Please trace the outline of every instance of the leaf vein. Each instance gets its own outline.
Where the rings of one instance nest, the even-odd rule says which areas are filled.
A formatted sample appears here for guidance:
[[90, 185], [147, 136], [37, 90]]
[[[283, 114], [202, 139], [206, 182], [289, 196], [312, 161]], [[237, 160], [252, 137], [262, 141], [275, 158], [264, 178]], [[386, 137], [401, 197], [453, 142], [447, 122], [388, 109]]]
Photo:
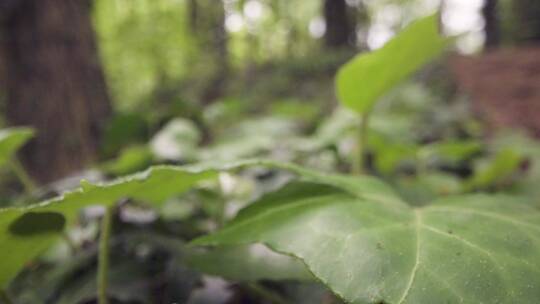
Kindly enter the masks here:
[[422, 225], [422, 221], [421, 214], [419, 210], [414, 210], [416, 230], [416, 254], [415, 263], [412, 269], [411, 274], [409, 278], [408, 283], [398, 303], [398, 304], [402, 304], [406, 299], [409, 294], [415, 280], [418, 269], [420, 262], [420, 250], [421, 246], [420, 241], [420, 226]]
[[436, 211], [434, 212], [441, 211], [452, 212], [468, 214], [476, 214], [481, 216], [488, 217], [511, 223], [516, 226], [529, 227], [535, 229], [540, 230], [540, 226], [531, 223], [518, 221], [510, 217], [491, 212], [488, 212], [471, 209], [465, 208], [460, 208], [462, 209], [443, 207], [445, 208], [439, 207], [430, 207], [430, 208], [423, 210], [428, 212], [431, 211]]

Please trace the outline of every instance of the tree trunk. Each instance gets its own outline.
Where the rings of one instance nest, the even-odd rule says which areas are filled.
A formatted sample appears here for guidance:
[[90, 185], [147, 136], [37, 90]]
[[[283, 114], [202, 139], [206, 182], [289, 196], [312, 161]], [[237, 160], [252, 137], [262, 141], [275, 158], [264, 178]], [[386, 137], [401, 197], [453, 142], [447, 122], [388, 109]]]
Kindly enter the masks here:
[[513, 0], [513, 12], [515, 25], [514, 32], [515, 39], [520, 43], [540, 43], [540, 0]]
[[203, 104], [209, 104], [221, 96], [225, 88], [229, 67], [228, 37], [225, 25], [225, 11], [224, 2], [220, 0], [191, 0], [189, 3], [189, 15], [192, 31], [197, 38], [201, 51], [208, 55], [208, 62], [205, 63], [207, 68], [211, 69], [211, 74], [208, 78], [208, 82], [204, 87], [201, 98]]
[[11, 124], [33, 126], [37, 132], [37, 138], [22, 151], [22, 159], [30, 174], [40, 182], [49, 182], [80, 170], [95, 160], [99, 145], [101, 130], [111, 111], [103, 73], [100, 64], [90, 17], [91, 6], [89, 1], [79, 0], [17, 0], [17, 4], [2, 12], [2, 44], [6, 74], [5, 83], [7, 94], [7, 119]]
[[484, 7], [482, 8], [482, 12], [485, 22], [485, 38], [486, 36], [485, 45], [486, 48], [494, 48], [500, 46], [500, 29], [498, 9], [498, 5], [497, 0], [485, 0]]
[[354, 46], [355, 42], [355, 27], [351, 17], [348, 13], [347, 5], [345, 0], [324, 0], [324, 16], [326, 24], [326, 30], [324, 38], [325, 45], [330, 48], [341, 48]]

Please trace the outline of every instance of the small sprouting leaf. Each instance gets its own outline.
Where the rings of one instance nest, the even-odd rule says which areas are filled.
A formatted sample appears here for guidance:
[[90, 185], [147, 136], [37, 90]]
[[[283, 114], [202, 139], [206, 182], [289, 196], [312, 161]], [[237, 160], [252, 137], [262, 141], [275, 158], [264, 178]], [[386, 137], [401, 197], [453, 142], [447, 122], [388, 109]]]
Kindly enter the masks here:
[[[335, 190], [319, 195], [307, 195], [290, 198], [279, 193], [273, 194], [274, 199], [266, 199], [243, 210], [235, 220], [216, 233], [196, 240], [195, 245], [219, 246], [240, 244], [261, 243], [278, 252], [292, 255], [302, 260], [313, 274], [347, 302], [361, 304], [384, 303], [400, 304], [427, 303], [536, 303], [540, 293], [540, 244], [537, 236], [540, 229], [540, 212], [529, 205], [505, 196], [474, 195], [449, 197], [422, 208], [414, 208], [393, 199], [371, 199], [361, 195], [361, 189], [367, 188], [365, 183], [357, 181], [357, 192]], [[327, 184], [335, 184], [334, 176]]]
[[437, 15], [433, 15], [414, 22], [380, 49], [366, 54], [358, 55], [340, 69], [337, 76], [337, 95], [343, 105], [359, 113], [363, 113], [367, 111], [385, 94], [397, 84], [441, 54], [448, 45], [450, 40], [439, 35]]
[[34, 136], [34, 132], [31, 128], [21, 127], [14, 127], [0, 130], [0, 166], [1, 166], [8, 162], [13, 155], [21, 147], [30, 139]]

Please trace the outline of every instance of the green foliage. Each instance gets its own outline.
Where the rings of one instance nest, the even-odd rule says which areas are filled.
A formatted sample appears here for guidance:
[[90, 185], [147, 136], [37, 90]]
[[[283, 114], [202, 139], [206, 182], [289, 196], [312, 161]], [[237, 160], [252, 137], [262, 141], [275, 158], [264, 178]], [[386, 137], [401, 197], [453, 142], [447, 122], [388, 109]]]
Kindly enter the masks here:
[[343, 105], [359, 113], [364, 113], [370, 110], [380, 97], [385, 94], [397, 84], [405, 79], [420, 68], [441, 54], [449, 44], [449, 40], [441, 37], [438, 33], [438, 17], [434, 15], [414, 22], [380, 49], [367, 54], [360, 54], [340, 69], [337, 76], [337, 93], [340, 100]]
[[[102, 185], [83, 184], [82, 188], [56, 199], [23, 209], [4, 209], [0, 214], [2, 248], [10, 249], [1, 253], [2, 285], [6, 284], [25, 262], [44, 249], [63, 226], [63, 221], [41, 221], [47, 224], [26, 228], [23, 232], [13, 228], [28, 215], [51, 219], [64, 217], [68, 223], [72, 222], [79, 208], [94, 204], [109, 205], [126, 196], [149, 202], [159, 202], [172, 195], [187, 190], [198, 182], [215, 177], [218, 171], [262, 165], [292, 172], [303, 182], [290, 184], [275, 192], [270, 193], [240, 212], [236, 218], [217, 233], [197, 239], [193, 244], [225, 246], [262, 243], [274, 250], [300, 259], [317, 278], [346, 300], [353, 303], [412, 303], [453, 302], [534, 303], [540, 291], [540, 282], [535, 274], [540, 260], [540, 252], [534, 236], [539, 228], [540, 213], [528, 204], [506, 196], [470, 195], [449, 197], [421, 208], [408, 207], [387, 185], [372, 177], [354, 177], [322, 173], [293, 165], [263, 161], [248, 161], [229, 165], [210, 165], [190, 167], [157, 167], [149, 171]], [[211, 264], [203, 263], [208, 271], [242, 279], [242, 273], [228, 267], [214, 268]], [[300, 278], [303, 271], [295, 265], [289, 272], [267, 272], [269, 278], [289, 277]], [[246, 258], [242, 267], [258, 268], [251, 263], [272, 263], [271, 260]], [[264, 273], [246, 271], [244, 279], [262, 278]], [[197, 263], [212, 256], [207, 254], [200, 256]], [[228, 247], [233, 251], [239, 252], [246, 249]]]
[[[119, 114], [106, 129], [103, 150], [106, 157], [117, 157], [98, 166], [105, 174], [123, 176], [160, 162], [181, 164], [203, 161], [199, 166], [155, 166], [146, 171], [97, 184], [82, 182], [80, 187], [55, 198], [31, 206], [0, 209], [0, 292], [44, 251], [56, 243], [55, 252], [45, 257], [59, 264], [80, 262], [80, 240], [72, 244], [74, 255], [59, 256], [59, 236], [90, 219], [79, 216], [80, 210], [91, 206], [118, 207], [109, 245], [103, 240], [101, 259], [109, 254], [112, 261], [101, 269], [101, 283], [115, 289], [106, 293], [123, 301], [153, 302], [152, 289], [132, 285], [134, 278], [154, 279], [152, 249], [169, 257], [163, 264], [174, 265], [182, 281], [171, 283], [187, 299], [203, 273], [235, 281], [237, 286], [276, 303], [295, 280], [309, 292], [292, 303], [322, 303], [326, 289], [314, 284], [319, 281], [345, 302], [359, 304], [454, 303], [535, 303], [540, 296], [540, 264], [538, 192], [539, 171], [538, 144], [514, 137], [485, 145], [468, 117], [435, 101], [443, 99], [419, 85], [406, 84], [393, 94], [388, 94], [395, 86], [442, 53], [451, 40], [438, 36], [436, 15], [414, 22], [380, 50], [360, 55], [342, 67], [337, 76], [337, 93], [343, 105], [353, 111], [340, 108], [319, 123], [323, 109], [307, 98], [282, 98], [290, 84], [327, 68], [323, 58], [311, 64], [290, 62], [289, 46], [273, 44], [274, 37], [294, 35], [295, 28], [316, 16], [317, 3], [305, 4], [298, 1], [261, 2], [263, 15], [259, 20], [250, 20], [243, 10], [246, 1], [227, 3], [227, 14], [237, 14], [248, 24], [230, 37], [232, 56], [245, 56], [256, 62], [278, 54], [286, 59], [287, 67], [270, 75], [271, 82], [247, 80], [245, 86], [262, 83], [253, 90], [256, 100], [266, 90], [279, 90], [280, 100], [265, 108], [271, 115], [258, 114], [259, 108], [239, 97], [226, 98], [202, 109], [180, 98], [168, 100], [195, 57], [203, 79], [220, 68], [195, 51], [208, 41], [185, 34], [186, 3], [173, 0], [118, 2], [101, 0], [96, 3], [96, 22], [114, 96], [126, 107], [166, 89], [157, 115]], [[77, 275], [72, 286], [58, 295], [58, 303], [85, 302], [96, 294], [95, 269], [78, 274], [75, 267], [54, 265], [51, 277], [63, 282], [70, 281], [67, 271]], [[365, 175], [349, 176], [334, 172], [347, 171], [358, 126], [358, 114], [364, 115], [366, 171], [384, 179]], [[0, 164], [5, 164], [33, 133], [26, 128], [0, 131]], [[242, 160], [253, 157], [268, 157], [298, 162], [304, 166], [272, 161]], [[56, 286], [37, 275], [48, 295], [57, 294]], [[479, 190], [501, 190], [521, 196], [470, 193]], [[256, 33], [264, 33], [268, 50], [261, 51]], [[288, 281], [269, 291], [262, 281]], [[151, 220], [147, 223], [130, 214], [149, 212]], [[316, 83], [306, 87], [313, 96], [322, 91]], [[85, 251], [84, 263], [90, 264], [96, 252]], [[151, 128], [164, 125], [146, 144]], [[302, 6], [309, 14], [287, 14]], [[128, 251], [132, 260], [117, 253]], [[283, 31], [284, 23], [289, 23], [291, 31]], [[284, 13], [282, 22], [271, 21]], [[244, 119], [257, 111], [257, 118]], [[203, 30], [207, 34], [212, 27], [207, 24]], [[195, 117], [196, 122], [177, 116]], [[368, 122], [366, 116], [377, 105]], [[99, 232], [94, 228], [92, 242]], [[184, 243], [197, 237], [189, 246]]]
[[[216, 175], [215, 171], [200, 171], [188, 169], [180, 169], [172, 167], [156, 167], [147, 171], [140, 173], [105, 184], [97, 185], [83, 183], [81, 188], [67, 193], [62, 196], [43, 203], [22, 208], [12, 208], [0, 209], [0, 247], [6, 248], [0, 252], [0, 286], [5, 286], [20, 270], [25, 263], [49, 247], [63, 229], [63, 225], [58, 225], [56, 221], [48, 221], [44, 219], [62, 217], [68, 223], [73, 223], [77, 216], [80, 209], [92, 205], [100, 205], [109, 206], [124, 198], [128, 197], [150, 203], [159, 204], [174, 194], [182, 193], [199, 181]], [[44, 225], [28, 225], [35, 218], [43, 218]], [[24, 233], [14, 228], [26, 224], [28, 226]]]
[[188, 31], [187, 9], [186, 1], [161, 0], [114, 1], [101, 0], [94, 3], [94, 22], [100, 43], [100, 48], [108, 81], [110, 85], [113, 98], [122, 109], [131, 108], [141, 106], [141, 102], [146, 100], [161, 86], [172, 80], [177, 80], [188, 72], [186, 67], [196, 56], [196, 50], [193, 38]]
[[153, 156], [150, 150], [145, 146], [135, 146], [126, 148], [122, 151], [118, 158], [107, 162], [101, 166], [102, 170], [108, 173], [113, 175], [118, 176], [135, 173], [135, 172], [143, 170], [151, 165]]
[[202, 161], [214, 161], [219, 160], [226, 161], [239, 160], [243, 158], [258, 157], [269, 154], [274, 148], [284, 145], [297, 131], [297, 126], [295, 122], [289, 119], [278, 117], [273, 117], [262, 117], [254, 119], [246, 119], [236, 124], [232, 127], [221, 130], [222, 134], [226, 132], [227, 136], [223, 135], [215, 144], [201, 150], [198, 159]]
[[456, 176], [448, 173], [437, 171], [429, 171], [427, 172], [420, 172], [415, 176], [398, 178], [396, 182], [396, 189], [404, 199], [414, 206], [422, 206], [430, 203], [435, 199], [451, 195], [459, 194], [463, 192], [463, 186], [461, 180]]
[[147, 136], [148, 130], [148, 124], [142, 115], [135, 113], [118, 113], [109, 121], [104, 131], [102, 142], [102, 151], [105, 156], [109, 157], [117, 153], [128, 145], [144, 142]]
[[458, 163], [463, 161], [469, 158], [475, 154], [481, 151], [482, 147], [480, 142], [472, 140], [463, 140], [459, 141], [455, 140], [451, 140], [447, 141], [436, 142], [422, 147], [418, 153], [420, 157], [427, 160], [431, 158], [436, 158], [441, 159], [447, 161], [451, 163]]
[[9, 162], [13, 156], [17, 151], [20, 148], [29, 140], [34, 136], [34, 131], [29, 128], [20, 127], [18, 128], [12, 128], [0, 130], [0, 166], [2, 166]]
[[484, 161], [479, 164], [474, 176], [469, 180], [467, 186], [474, 189], [486, 189], [492, 186], [497, 186], [506, 181], [515, 173], [522, 161], [522, 157], [518, 153], [511, 149], [505, 149], [500, 151], [491, 159]]
[[170, 121], [158, 132], [153, 137], [150, 144], [152, 151], [158, 159], [167, 160], [189, 161], [197, 158], [197, 147], [202, 137], [201, 133], [192, 121], [185, 119], [177, 118]]
[[[50, 246], [64, 227], [63, 223], [73, 223], [80, 209], [92, 205], [110, 206], [122, 199], [129, 198], [158, 205], [173, 195], [184, 192], [192, 187], [198, 182], [216, 177], [219, 169], [243, 167], [250, 165], [263, 164], [289, 169], [294, 172], [302, 173], [305, 179], [316, 182], [321, 180], [324, 176], [312, 171], [288, 164], [278, 164], [270, 162], [247, 161], [228, 165], [212, 165], [192, 167], [179, 167], [165, 166], [155, 167], [146, 171], [107, 183], [95, 185], [83, 182], [81, 188], [67, 193], [57, 198], [38, 204], [22, 208], [14, 208], [0, 209], [0, 244], [2, 248], [8, 248], [0, 253], [0, 265], [3, 270], [0, 274], [0, 286], [5, 286], [28, 260], [33, 258]], [[361, 178], [371, 187], [365, 194], [370, 197], [376, 197], [387, 189], [373, 178]], [[355, 189], [354, 180], [349, 181], [339, 176], [328, 176], [328, 183], [333, 184], [341, 183], [344, 188]], [[12, 227], [20, 227], [37, 218], [41, 219], [43, 225], [28, 225], [23, 233]], [[56, 220], [46, 221], [46, 219], [55, 219], [59, 217], [64, 220], [60, 226]]]
[[[537, 140], [528, 136], [521, 131], [515, 130], [512, 133], [507, 131], [497, 135], [494, 139], [491, 145], [497, 151], [497, 155], [509, 153], [514, 157], [518, 155], [521, 157], [519, 170], [507, 171], [510, 175], [519, 177], [509, 190], [514, 194], [525, 195], [535, 200], [538, 206], [540, 206], [540, 187], [537, 186], [540, 184], [540, 145]], [[503, 179], [508, 179], [508, 175], [502, 175]], [[510, 150], [515, 152], [508, 152]]]
[[282, 101], [274, 102], [271, 106], [271, 110], [272, 114], [288, 118], [292, 118], [296, 119], [300, 121], [307, 122], [311, 121], [319, 114], [320, 110], [317, 106], [310, 103], [304, 103], [299, 100], [284, 100]]
[[[194, 241], [199, 245], [228, 245], [252, 243], [262, 243], [279, 252], [296, 256], [304, 262], [313, 274], [348, 302], [364, 304], [373, 303], [477, 303], [481, 302], [500, 303], [535, 303], [540, 289], [540, 281], [535, 274], [539, 266], [540, 252], [534, 236], [539, 228], [540, 213], [529, 205], [504, 197], [479, 195], [461, 196], [444, 199], [422, 208], [411, 208], [390, 194], [369, 198], [361, 192], [370, 190], [369, 185], [349, 177], [343, 177], [340, 185], [330, 178], [326, 182], [339, 188], [329, 189], [326, 194], [301, 190], [297, 195], [274, 195], [242, 211], [236, 219], [220, 231]], [[346, 184], [355, 182], [354, 194], [350, 190]], [[505, 231], [501, 234], [492, 233], [496, 230]]]
[[215, 275], [238, 281], [279, 280], [297, 280], [306, 281], [313, 280], [312, 276], [301, 262], [294, 258], [275, 253], [262, 245], [249, 245], [245, 246], [226, 246], [209, 249], [204, 249], [198, 248], [190, 254], [187, 259], [188, 264], [196, 269], [208, 274]]

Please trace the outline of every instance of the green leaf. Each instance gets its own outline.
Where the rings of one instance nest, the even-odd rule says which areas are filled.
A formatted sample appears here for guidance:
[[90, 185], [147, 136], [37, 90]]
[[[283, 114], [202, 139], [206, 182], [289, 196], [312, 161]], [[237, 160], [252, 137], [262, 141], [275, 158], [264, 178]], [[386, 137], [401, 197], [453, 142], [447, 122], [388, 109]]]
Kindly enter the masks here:
[[494, 157], [486, 162], [480, 163], [473, 176], [466, 182], [466, 189], [483, 189], [496, 186], [510, 178], [512, 174], [516, 173], [516, 172], [524, 158], [520, 154], [512, 149], [508, 148], [498, 152]]
[[[223, 246], [262, 243], [276, 252], [296, 257], [304, 263], [312, 274], [343, 298], [352, 303], [536, 303], [540, 295], [540, 244], [537, 235], [540, 228], [540, 212], [528, 204], [503, 196], [474, 195], [450, 197], [423, 208], [412, 208], [397, 197], [389, 187], [375, 178], [361, 176], [351, 177], [310, 170], [293, 165], [262, 161], [246, 161], [225, 166], [203, 165], [182, 168], [174, 167], [158, 167], [143, 173], [102, 185], [84, 184], [82, 188], [57, 199], [24, 209], [4, 209], [0, 211], [0, 286], [4, 286], [17, 272], [22, 265], [48, 246], [63, 222], [57, 218], [62, 213], [66, 223], [72, 222], [80, 208], [92, 204], [111, 204], [125, 196], [158, 203], [167, 197], [192, 187], [196, 182], [214, 177], [219, 170], [229, 170], [258, 165], [289, 171], [296, 174], [302, 182], [266, 195], [256, 203], [241, 211], [236, 219], [215, 234], [198, 239], [194, 244]], [[15, 229], [16, 224], [30, 212], [39, 213], [49, 212], [56, 220], [37, 229]]]
[[159, 166], [137, 174], [122, 178], [112, 182], [96, 185], [83, 182], [81, 188], [40, 204], [22, 208], [14, 208], [0, 209], [0, 287], [5, 286], [19, 271], [26, 263], [50, 246], [57, 238], [66, 223], [72, 223], [76, 218], [81, 208], [92, 205], [111, 205], [124, 198], [132, 198], [146, 202], [157, 204], [174, 195], [184, 192], [200, 181], [215, 177], [218, 171], [209, 169], [200, 171], [196, 168], [182, 168], [167, 166]]
[[[384, 184], [375, 179], [367, 177], [357, 177], [368, 188], [356, 187], [357, 179], [345, 180], [340, 176], [320, 173], [289, 164], [281, 164], [268, 161], [248, 160], [225, 165], [219, 164], [206, 164], [188, 167], [158, 166], [137, 174], [121, 178], [111, 182], [96, 185], [85, 182], [81, 183], [81, 188], [45, 202], [27, 207], [0, 209], [0, 266], [0, 287], [5, 286], [19, 271], [25, 264], [49, 247], [57, 238], [62, 229], [58, 223], [58, 215], [63, 215], [67, 224], [73, 222], [81, 208], [92, 205], [110, 205], [124, 198], [132, 198], [146, 202], [158, 204], [170, 197], [188, 190], [198, 182], [215, 178], [219, 170], [231, 170], [249, 166], [261, 165], [284, 169], [302, 175], [304, 180], [314, 182], [321, 181], [325, 184], [338, 185], [354, 193], [363, 190], [366, 196], [375, 199], [396, 199], [387, 193], [392, 191]], [[40, 219], [50, 219], [51, 227], [39, 225], [31, 225], [25, 233], [16, 233], [12, 225], [28, 216], [29, 213], [41, 213]]]
[[145, 118], [142, 114], [134, 113], [117, 113], [106, 123], [103, 133], [103, 137], [101, 145], [101, 150], [106, 157], [110, 157], [119, 152], [124, 147], [138, 143], [145, 142], [148, 135], [148, 124]]
[[142, 170], [143, 170], [151, 165], [153, 157], [152, 152], [145, 146], [133, 146], [122, 150], [121, 154], [115, 159], [106, 162], [100, 167], [106, 172], [117, 176], [129, 174]]
[[312, 281], [313, 277], [307, 270], [300, 260], [295, 258], [279, 254], [262, 245], [254, 244], [256, 245], [232, 246], [226, 246], [203, 250], [199, 249], [190, 253], [187, 257], [187, 264], [192, 267], [200, 271], [208, 274], [215, 275], [238, 281], [277, 280], [289, 280]]
[[537, 201], [537, 207], [540, 202], [537, 198], [540, 197], [540, 174], [540, 142], [526, 134], [522, 133], [524, 131], [512, 131], [508, 130], [496, 135], [491, 145], [494, 150], [500, 153], [511, 147], [514, 152], [520, 155], [522, 159], [520, 163], [525, 164], [518, 175], [519, 178], [513, 186], [512, 191], [521, 195], [526, 195]]
[[8, 162], [11, 158], [17, 151], [20, 148], [30, 139], [34, 136], [34, 132], [31, 128], [19, 127], [11, 128], [0, 130], [0, 166], [1, 166]]
[[397, 179], [395, 183], [402, 197], [415, 206], [422, 206], [429, 203], [436, 198], [451, 195], [460, 194], [463, 186], [460, 178], [454, 175], [442, 172], [432, 171], [434, 172], [423, 172], [415, 176], [406, 176]]
[[376, 169], [383, 175], [389, 175], [393, 173], [398, 169], [400, 164], [407, 160], [414, 161], [417, 148], [416, 145], [403, 140], [403, 138], [393, 138], [373, 131], [369, 134], [368, 145], [374, 154], [374, 164]]
[[381, 97], [396, 85], [441, 54], [449, 44], [450, 40], [442, 37], [438, 34], [437, 16], [433, 15], [414, 22], [380, 49], [366, 54], [361, 54], [357, 56], [339, 70], [337, 77], [337, 95], [343, 105], [359, 113], [366, 113], [377, 101]]
[[269, 117], [260, 117], [244, 121], [227, 130], [228, 136], [224, 136], [221, 141], [216, 144], [201, 150], [197, 158], [201, 161], [215, 161], [219, 160], [227, 162], [260, 156], [266, 154], [282, 144], [288, 138], [297, 133], [297, 127], [294, 121], [284, 118], [268, 116]]
[[540, 212], [529, 205], [505, 196], [472, 195], [450, 197], [423, 208], [414, 208], [393, 199], [371, 199], [361, 195], [361, 189], [369, 189], [366, 182], [356, 181], [357, 194], [337, 188], [324, 194], [305, 193], [296, 197], [275, 193], [273, 199], [264, 200], [243, 210], [235, 220], [215, 234], [199, 238], [193, 244], [216, 246], [261, 243], [278, 252], [294, 256], [302, 260], [313, 274], [346, 301], [360, 304], [389, 303], [393, 304], [422, 303], [536, 303], [540, 295], [540, 240], [537, 236], [540, 229]]
[[469, 158], [476, 153], [480, 152], [482, 150], [482, 146], [480, 142], [473, 140], [451, 140], [447, 141], [437, 142], [423, 146], [418, 153], [420, 158], [436, 158], [453, 163], [458, 163], [465, 160]]
[[[276, 280], [313, 280], [313, 276], [309, 273], [300, 261], [292, 257], [275, 253], [260, 245], [243, 245], [241, 246], [224, 246], [209, 250], [193, 252], [188, 258], [188, 263], [197, 269], [206, 273], [222, 276], [230, 279], [242, 281], [254, 281], [263, 279]], [[252, 204], [256, 206], [266, 206], [270, 204], [285, 204], [302, 198], [323, 195], [337, 191], [334, 187], [322, 184], [294, 181], [282, 187], [280, 191], [267, 194]], [[241, 210], [237, 218], [250, 218], [253, 208]]]
[[202, 137], [201, 133], [195, 124], [190, 120], [182, 118], [175, 118], [168, 122], [153, 138], [150, 145], [153, 152], [157, 158], [165, 160], [181, 160], [185, 161], [194, 159], [197, 153], [197, 146]]

